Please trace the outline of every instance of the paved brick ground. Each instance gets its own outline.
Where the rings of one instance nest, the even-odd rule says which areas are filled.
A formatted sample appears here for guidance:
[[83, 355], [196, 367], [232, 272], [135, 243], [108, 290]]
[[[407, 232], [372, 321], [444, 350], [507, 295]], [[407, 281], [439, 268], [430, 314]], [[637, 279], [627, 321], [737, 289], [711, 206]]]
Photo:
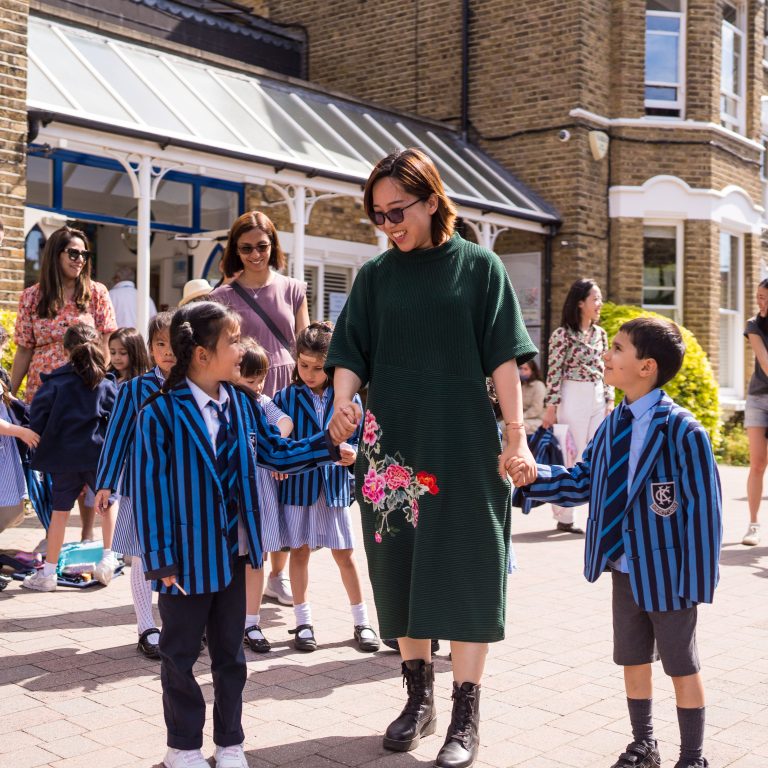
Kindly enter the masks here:
[[[608, 579], [589, 586], [581, 575], [582, 540], [553, 532], [547, 507], [524, 517], [515, 517], [515, 539], [521, 570], [511, 579], [506, 641], [491, 646], [482, 698], [482, 750], [478, 767], [524, 766], [528, 768], [609, 766], [629, 739], [620, 671], [611, 662]], [[128, 579], [121, 576], [108, 588], [45, 594], [26, 593], [14, 582], [0, 597], [0, 767], [115, 768], [122, 766], [156, 766], [165, 752], [158, 665], [137, 655]], [[411, 754], [391, 754], [382, 749], [380, 735], [403, 702], [398, 658], [391, 652], [362, 656], [353, 646], [345, 595], [328, 552], [313, 555], [311, 574], [315, 624], [321, 650], [304, 656], [292, 651], [286, 629], [293, 626], [291, 610], [267, 602], [263, 622], [276, 650], [262, 658], [247, 651], [249, 676], [245, 692], [244, 724], [249, 765], [256, 767], [330, 768], [334, 766], [404, 767], [432, 764], [449, 717], [450, 669], [445, 642], [438, 657], [439, 730]], [[708, 694], [707, 756], [712, 767], [762, 768], [768, 759], [768, 551], [767, 547], [745, 548], [738, 543], [746, 528], [745, 469], [724, 468], [725, 532], [721, 583], [714, 606], [700, 610], [700, 643]], [[655, 715], [665, 766], [676, 760], [677, 727], [671, 685], [658, 668]], [[25, 527], [1, 535], [0, 547], [32, 547], [40, 533], [29, 520]], [[212, 691], [207, 654], [203, 654], [197, 670], [209, 701]], [[471, 573], [472, 563], [453, 553], [456, 564]], [[209, 718], [204, 751], [212, 755]], [[365, 568], [362, 550], [357, 561]]]

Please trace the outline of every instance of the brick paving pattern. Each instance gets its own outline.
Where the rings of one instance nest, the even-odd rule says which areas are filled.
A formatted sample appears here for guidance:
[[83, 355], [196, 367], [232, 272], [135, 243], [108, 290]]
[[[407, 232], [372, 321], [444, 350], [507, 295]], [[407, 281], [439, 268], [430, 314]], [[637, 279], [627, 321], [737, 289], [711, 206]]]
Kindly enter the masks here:
[[[553, 532], [548, 507], [541, 507], [527, 517], [514, 513], [515, 545], [521, 569], [510, 581], [506, 640], [491, 646], [481, 702], [481, 750], [478, 768], [530, 767], [607, 768], [630, 739], [621, 672], [612, 662], [608, 578], [589, 586], [581, 575], [583, 539]], [[166, 749], [157, 663], [138, 656], [128, 578], [119, 576], [110, 587], [29, 594], [14, 581], [0, 597], [0, 767], [105, 768], [158, 765]], [[405, 767], [431, 764], [441, 744], [450, 713], [448, 644], [444, 642], [437, 658], [438, 732], [412, 753], [389, 753], [381, 747], [381, 733], [404, 704], [398, 658], [393, 652], [361, 655], [351, 642], [352, 624], [340, 580], [328, 552], [313, 554], [310, 586], [319, 651], [305, 655], [294, 651], [286, 631], [294, 625], [292, 609], [266, 602], [261, 621], [275, 649], [263, 657], [247, 651], [249, 677], [245, 691], [244, 723], [248, 761], [255, 768]], [[699, 640], [708, 697], [705, 754], [713, 768], [762, 768], [768, 759], [768, 545], [748, 549], [739, 543], [746, 528], [745, 469], [723, 468], [725, 528], [721, 583], [713, 606], [701, 609]], [[677, 726], [671, 681], [656, 667], [655, 719], [664, 765], [673, 765], [677, 757]], [[1, 534], [0, 547], [30, 548], [41, 535], [32, 519], [24, 527]], [[208, 701], [212, 698], [210, 667], [205, 652], [196, 667]], [[203, 754], [213, 753], [209, 710]], [[455, 552], [455, 564], [471, 574], [472, 564]], [[362, 570], [366, 566], [361, 546], [357, 556]], [[77, 527], [70, 528], [68, 541], [79, 535]]]

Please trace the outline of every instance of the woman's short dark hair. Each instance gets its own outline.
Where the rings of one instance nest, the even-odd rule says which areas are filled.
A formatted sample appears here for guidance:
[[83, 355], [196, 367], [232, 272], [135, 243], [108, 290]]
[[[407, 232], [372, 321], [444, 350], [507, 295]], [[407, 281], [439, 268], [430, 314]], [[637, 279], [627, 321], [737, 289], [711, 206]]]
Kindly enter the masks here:
[[437, 209], [432, 216], [431, 235], [433, 245], [438, 245], [453, 234], [457, 212], [455, 206], [446, 193], [439, 173], [433, 161], [420, 149], [408, 148], [393, 152], [378, 162], [371, 173], [366, 183], [364, 193], [364, 208], [369, 219], [374, 220], [373, 190], [377, 182], [384, 178], [392, 178], [400, 184], [406, 192], [411, 194], [424, 201], [434, 194], [437, 199]]
[[262, 376], [267, 374], [270, 366], [270, 361], [269, 356], [263, 347], [254, 339], [250, 337], [245, 337], [241, 339], [241, 344], [243, 351], [243, 355], [240, 365], [240, 372], [242, 377], [246, 378]]
[[243, 214], [235, 220], [230, 229], [222, 260], [222, 267], [224, 274], [228, 277], [232, 277], [244, 268], [242, 260], [238, 251], [238, 241], [245, 234], [253, 230], [263, 231], [267, 235], [271, 246], [270, 251], [269, 266], [279, 271], [285, 270], [287, 261], [285, 255], [280, 245], [276, 229], [272, 221], [263, 213], [256, 211], [251, 211]]
[[661, 387], [677, 375], [682, 365], [686, 350], [686, 346], [679, 327], [671, 321], [655, 317], [638, 317], [624, 323], [619, 330], [627, 335], [635, 348], [637, 359], [653, 359], [657, 365], [657, 376], [654, 387]]
[[573, 331], [579, 331], [581, 322], [581, 311], [578, 303], [586, 300], [590, 292], [597, 284], [594, 280], [586, 278], [582, 278], [575, 281], [571, 286], [564, 302], [561, 319], [561, 326], [569, 329]]
[[[73, 239], [78, 238], [82, 240], [87, 251], [89, 247], [85, 232], [67, 226], [63, 226], [51, 234], [45, 243], [42, 256], [39, 285], [40, 291], [37, 312], [39, 317], [53, 319], [64, 306], [65, 302], [60, 260], [60, 255], [70, 244]], [[86, 312], [90, 303], [92, 290], [91, 275], [91, 262], [88, 258], [76, 280], [73, 299], [80, 312]]]

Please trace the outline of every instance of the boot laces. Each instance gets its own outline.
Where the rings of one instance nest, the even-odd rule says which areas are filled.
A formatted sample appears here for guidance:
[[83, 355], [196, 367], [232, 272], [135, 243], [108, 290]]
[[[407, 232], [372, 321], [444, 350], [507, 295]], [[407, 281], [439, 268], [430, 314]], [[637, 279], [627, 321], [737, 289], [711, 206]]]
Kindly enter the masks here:
[[403, 713], [418, 715], [420, 711], [427, 689], [426, 682], [423, 676], [414, 674], [409, 675], [404, 673], [402, 686], [408, 690], [408, 698]]
[[454, 702], [454, 708], [453, 717], [451, 725], [451, 739], [460, 742], [465, 749], [471, 735], [471, 729], [476, 701], [476, 697], [475, 693], [466, 691], [459, 689], [455, 689], [452, 695]]

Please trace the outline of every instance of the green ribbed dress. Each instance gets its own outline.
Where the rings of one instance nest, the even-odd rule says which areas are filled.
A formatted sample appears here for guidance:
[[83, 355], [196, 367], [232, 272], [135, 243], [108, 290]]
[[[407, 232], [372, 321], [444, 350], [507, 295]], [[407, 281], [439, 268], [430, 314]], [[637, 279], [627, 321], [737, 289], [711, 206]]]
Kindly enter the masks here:
[[507, 569], [510, 531], [510, 487], [496, 472], [501, 443], [484, 381], [501, 363], [515, 358], [520, 365], [537, 354], [524, 325], [518, 302], [501, 261], [495, 254], [455, 235], [440, 247], [404, 253], [394, 248], [369, 261], [361, 269], [337, 323], [326, 365], [350, 369], [370, 386], [355, 472], [369, 572], [383, 637], [437, 638], [490, 643], [504, 638]]

